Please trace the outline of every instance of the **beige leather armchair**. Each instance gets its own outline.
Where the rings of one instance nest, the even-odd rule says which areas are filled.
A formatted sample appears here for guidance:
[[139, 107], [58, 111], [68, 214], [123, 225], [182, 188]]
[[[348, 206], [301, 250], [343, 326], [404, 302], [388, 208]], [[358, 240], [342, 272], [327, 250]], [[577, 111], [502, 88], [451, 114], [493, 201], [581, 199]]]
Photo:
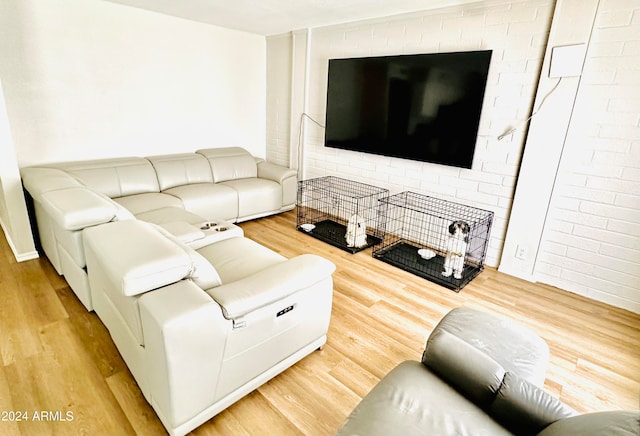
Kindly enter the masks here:
[[427, 342], [421, 361], [404, 361], [382, 379], [352, 412], [339, 432], [337, 436], [438, 435], [514, 435], [563, 436], [573, 435], [588, 436], [637, 436], [640, 432], [640, 411], [613, 411], [580, 415], [542, 389], [549, 355], [547, 344], [531, 330], [499, 316], [463, 307], [450, 311], [434, 329]]

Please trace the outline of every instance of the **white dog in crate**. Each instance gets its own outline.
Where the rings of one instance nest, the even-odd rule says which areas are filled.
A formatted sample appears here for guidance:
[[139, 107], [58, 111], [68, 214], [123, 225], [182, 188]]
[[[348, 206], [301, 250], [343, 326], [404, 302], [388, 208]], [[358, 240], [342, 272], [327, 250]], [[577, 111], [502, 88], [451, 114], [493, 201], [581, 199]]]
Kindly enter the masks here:
[[361, 248], [367, 246], [366, 224], [365, 219], [355, 213], [351, 215], [348, 221], [346, 233], [345, 237], [346, 241], [348, 247], [352, 247]]
[[450, 234], [446, 242], [446, 255], [443, 267], [442, 275], [449, 278], [453, 272], [454, 279], [461, 279], [469, 239], [470, 227], [468, 223], [459, 220], [451, 223], [448, 230]]

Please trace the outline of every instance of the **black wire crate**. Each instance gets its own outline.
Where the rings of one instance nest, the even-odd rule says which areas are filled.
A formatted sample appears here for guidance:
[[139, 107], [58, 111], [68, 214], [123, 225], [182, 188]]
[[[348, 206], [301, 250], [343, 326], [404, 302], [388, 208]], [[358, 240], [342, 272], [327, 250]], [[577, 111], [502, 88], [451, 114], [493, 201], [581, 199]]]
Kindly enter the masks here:
[[378, 213], [380, 199], [388, 196], [388, 190], [374, 186], [333, 176], [326, 176], [298, 182], [296, 223], [297, 229], [327, 243], [349, 252], [355, 253], [379, 243], [383, 232], [380, 228]]
[[484, 269], [484, 266], [494, 214], [493, 212], [407, 191], [380, 200], [378, 215], [384, 232], [373, 248], [373, 257], [458, 292]]

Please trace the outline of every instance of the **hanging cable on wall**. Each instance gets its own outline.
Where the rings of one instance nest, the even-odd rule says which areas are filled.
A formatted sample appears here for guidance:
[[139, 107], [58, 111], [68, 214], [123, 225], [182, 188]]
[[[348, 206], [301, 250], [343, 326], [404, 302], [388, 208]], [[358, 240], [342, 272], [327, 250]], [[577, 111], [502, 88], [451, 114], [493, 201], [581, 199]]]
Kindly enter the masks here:
[[301, 171], [302, 169], [302, 156], [303, 134], [303, 127], [304, 119], [306, 118], [313, 122], [321, 128], [325, 128], [326, 127], [314, 119], [314, 118], [307, 114], [308, 113], [303, 112], [300, 117], [297, 150], [297, 154], [298, 166], [297, 164], [298, 178], [301, 179], [302, 177]]
[[499, 140], [501, 140], [517, 131], [520, 127], [531, 120], [542, 108], [544, 104], [547, 99], [558, 87], [563, 77], [559, 77], [555, 84], [548, 93], [544, 96], [539, 105], [537, 109], [526, 119], [518, 123], [513, 127], [503, 133], [496, 138]]

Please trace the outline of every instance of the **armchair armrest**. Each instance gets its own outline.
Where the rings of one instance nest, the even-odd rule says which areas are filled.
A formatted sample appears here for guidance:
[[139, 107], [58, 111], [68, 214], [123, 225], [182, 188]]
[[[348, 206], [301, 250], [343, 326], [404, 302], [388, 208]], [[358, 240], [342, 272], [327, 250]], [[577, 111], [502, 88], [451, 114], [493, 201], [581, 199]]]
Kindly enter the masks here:
[[260, 271], [250, 276], [232, 283], [209, 289], [207, 292], [222, 308], [225, 319], [235, 319], [255, 310], [307, 288], [331, 275], [335, 269], [335, 265], [329, 261], [319, 256], [311, 254], [303, 254]]

